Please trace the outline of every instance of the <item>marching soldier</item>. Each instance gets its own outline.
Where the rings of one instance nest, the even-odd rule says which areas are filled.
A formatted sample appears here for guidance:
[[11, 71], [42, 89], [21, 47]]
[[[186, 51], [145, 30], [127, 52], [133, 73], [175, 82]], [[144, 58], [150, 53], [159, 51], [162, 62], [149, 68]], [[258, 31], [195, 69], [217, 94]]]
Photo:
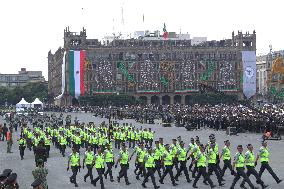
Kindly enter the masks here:
[[269, 150], [267, 146], [267, 142], [265, 141], [262, 142], [262, 147], [260, 148], [259, 153], [257, 157], [256, 162], [257, 162], [260, 157], [261, 167], [259, 172], [259, 176], [261, 177], [265, 169], [270, 173], [277, 183], [278, 184], [282, 182], [282, 179], [280, 180], [277, 175], [276, 175], [272, 169], [269, 164], [269, 158], [270, 154]]
[[215, 186], [210, 178], [209, 174], [207, 174], [206, 169], [206, 161], [207, 163], [206, 157], [204, 145], [200, 144], [199, 149], [199, 151], [196, 157], [195, 156], [194, 164], [195, 162], [198, 170], [198, 173], [193, 183], [193, 188], [199, 188], [196, 185], [201, 175], [204, 177], [204, 182], [208, 182], [209, 183], [211, 188], [215, 188], [217, 186]]
[[[248, 150], [245, 154], [245, 162], [247, 170], [246, 174], [247, 174], [248, 178], [251, 174], [255, 176], [256, 180], [256, 182], [262, 186], [262, 189], [263, 189], [269, 186], [265, 185], [264, 184], [264, 183], [259, 176], [260, 175], [256, 172], [255, 167], [256, 164], [255, 157], [253, 150], [253, 146], [250, 144], [247, 145]], [[244, 183], [245, 185], [245, 180], [243, 180], [240, 186], [241, 188], [245, 188]]]
[[155, 169], [155, 160], [153, 152], [152, 154], [152, 149], [149, 149], [147, 154], [144, 159], [146, 170], [147, 168], [147, 172], [143, 181], [142, 185], [144, 188], [148, 188], [147, 187], [145, 184], [147, 181], [150, 176], [152, 181], [154, 188], [155, 189], [161, 188], [160, 187], [156, 185], [155, 176], [154, 177]]
[[123, 176], [125, 179], [126, 185], [130, 185], [131, 184], [128, 179], [127, 172], [127, 171], [129, 167], [129, 153], [126, 148], [125, 144], [122, 144], [122, 148], [119, 154], [118, 159], [115, 165], [115, 167], [116, 169], [119, 162], [120, 164], [121, 170], [119, 172], [119, 176], [117, 177], [118, 181], [119, 183], [120, 181], [120, 180]]
[[43, 189], [48, 189], [47, 180], [48, 169], [44, 167], [44, 163], [43, 160], [39, 160], [38, 163], [38, 167], [35, 168], [32, 172], [33, 176], [35, 180], [38, 179], [40, 179], [42, 182]]
[[111, 150], [112, 146], [109, 144], [107, 144], [107, 147], [105, 151], [104, 150], [105, 161], [107, 166], [107, 170], [104, 174], [106, 180], [107, 178], [108, 173], [110, 177], [110, 181], [113, 182], [114, 182], [112, 171], [112, 168], [114, 164], [114, 156], [112, 148]]
[[220, 156], [220, 159], [223, 158], [224, 166], [221, 172], [221, 177], [223, 177], [227, 168], [229, 168], [231, 172], [231, 175], [234, 175], [235, 173], [232, 167], [231, 161], [231, 157], [230, 142], [231, 141], [227, 140], [223, 142], [225, 143], [225, 145]]
[[189, 177], [188, 171], [186, 166], [187, 158], [187, 152], [184, 146], [184, 142], [182, 140], [179, 145], [180, 145], [180, 147], [177, 151], [178, 163], [179, 161], [180, 166], [175, 177], [175, 180], [178, 181], [178, 177], [180, 176], [182, 171], [183, 171], [186, 177], [187, 182], [190, 183], [191, 181]]
[[94, 153], [91, 149], [91, 147], [88, 147], [86, 152], [85, 153], [83, 161], [83, 170], [86, 164], [87, 169], [87, 173], [84, 177], [84, 181], [86, 182], [87, 177], [90, 176], [91, 183], [93, 180], [93, 176], [92, 171], [94, 160]]
[[165, 168], [164, 174], [162, 176], [159, 181], [162, 184], [164, 184], [163, 181], [166, 175], [169, 174], [171, 179], [172, 184], [173, 186], [177, 186], [178, 185], [175, 181], [173, 174], [173, 160], [174, 158], [170, 150], [170, 148], [168, 144], [166, 144], [165, 147], [165, 151], [162, 157], [162, 160], [164, 164]]
[[26, 142], [25, 137], [24, 139], [22, 135], [21, 134], [18, 144], [19, 144], [19, 148], [21, 160], [25, 159], [24, 158], [24, 153], [26, 146]]
[[242, 155], [243, 149], [242, 145], [238, 145], [237, 149], [238, 151], [235, 156], [233, 164], [233, 167], [236, 167], [236, 171], [237, 171], [236, 175], [230, 188], [230, 189], [234, 189], [234, 187], [237, 181], [242, 177], [244, 178], [244, 181], [248, 183], [251, 189], [255, 189], [256, 188], [251, 182], [247, 175], [245, 174], [244, 169], [245, 171], [244, 165], [245, 167], [245, 158], [243, 154]]
[[93, 185], [96, 186], [97, 181], [100, 180], [101, 189], [104, 189], [104, 185], [103, 178], [105, 166], [105, 159], [104, 155], [102, 151], [102, 150], [101, 146], [98, 150], [98, 152], [95, 156], [95, 160], [94, 158], [95, 163], [95, 167], [97, 171], [98, 175], [98, 177], [97, 178], [93, 180]]
[[[70, 182], [76, 185], [74, 186], [77, 187], [78, 187], [77, 180], [76, 182], [76, 178], [78, 171], [78, 169], [79, 171], [81, 166], [80, 163], [80, 158], [79, 153], [78, 153], [76, 148], [74, 148], [73, 147], [72, 152], [69, 157], [68, 162], [67, 171], [69, 171], [69, 167], [70, 167], [69, 165], [71, 165], [72, 174], [72, 176], [70, 178]], [[70, 164], [70, 161], [72, 163]]]

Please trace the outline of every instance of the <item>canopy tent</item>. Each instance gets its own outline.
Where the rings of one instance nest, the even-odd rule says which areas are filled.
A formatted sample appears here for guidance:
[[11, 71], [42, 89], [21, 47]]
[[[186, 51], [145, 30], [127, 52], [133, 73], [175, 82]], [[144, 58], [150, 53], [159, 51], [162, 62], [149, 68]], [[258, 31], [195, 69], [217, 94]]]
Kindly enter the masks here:
[[31, 107], [31, 104], [27, 102], [23, 97], [20, 102], [16, 104], [16, 111], [19, 112], [17, 111], [22, 111], [26, 109]]
[[43, 108], [43, 103], [37, 98], [31, 103], [31, 107], [36, 108]]

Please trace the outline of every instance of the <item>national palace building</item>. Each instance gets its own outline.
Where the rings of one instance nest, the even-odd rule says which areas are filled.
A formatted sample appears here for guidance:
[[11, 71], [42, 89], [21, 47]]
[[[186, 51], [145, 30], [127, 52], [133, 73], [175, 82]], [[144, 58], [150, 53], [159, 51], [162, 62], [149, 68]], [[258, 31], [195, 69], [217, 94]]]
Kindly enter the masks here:
[[[81, 95], [87, 95], [108, 94], [112, 93], [119, 94], [130, 94], [146, 103], [165, 104], [171, 104], [175, 103], [186, 104], [190, 101], [190, 96], [195, 93], [198, 93], [201, 85], [210, 87], [224, 93], [237, 95], [240, 99], [243, 98], [243, 91], [242, 80], [243, 76], [242, 51], [256, 51], [256, 33], [243, 32], [232, 33], [231, 39], [209, 41], [205, 40], [197, 41], [190, 38], [186, 35], [178, 34], [171, 32], [165, 37], [161, 36], [158, 32], [151, 33], [147, 31], [138, 37], [123, 39], [116, 37], [102, 41], [95, 39], [87, 39], [86, 28], [78, 33], [69, 31], [69, 26], [64, 31], [64, 44], [53, 54], [50, 50], [48, 53], [48, 89], [50, 96], [57, 97], [57, 104], [64, 105], [68, 105], [72, 104], [72, 99]], [[77, 71], [72, 68], [73, 64], [77, 59], [80, 64]]]

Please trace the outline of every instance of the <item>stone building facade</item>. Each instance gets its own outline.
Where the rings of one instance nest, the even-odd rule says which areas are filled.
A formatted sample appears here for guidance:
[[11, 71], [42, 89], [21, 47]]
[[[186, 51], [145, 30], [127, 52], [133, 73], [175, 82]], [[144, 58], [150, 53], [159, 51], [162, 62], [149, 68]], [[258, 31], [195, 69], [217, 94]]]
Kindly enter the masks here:
[[[242, 51], [256, 51], [256, 35], [255, 30], [252, 34], [239, 32], [236, 35], [232, 32], [232, 38], [218, 41], [208, 41], [193, 45], [190, 39], [183, 40], [171, 39], [172, 38], [165, 39], [159, 36], [154, 38], [148, 37], [136, 39], [117, 39], [102, 45], [98, 39], [87, 39], [86, 30], [84, 29], [79, 33], [70, 32], [68, 26], [64, 31], [64, 48], [60, 48], [53, 54], [48, 52], [49, 82], [49, 92], [56, 96], [60, 94], [61, 90], [61, 67], [64, 51], [66, 52], [66, 65], [68, 65], [69, 50], [86, 50], [85, 69], [85, 94], [92, 95], [114, 93], [123, 93], [130, 94], [148, 103], [163, 104], [171, 104], [175, 103], [188, 104], [190, 100], [190, 95], [199, 91], [200, 84], [212, 87], [220, 91], [230, 94], [235, 94], [242, 98]], [[72, 98], [69, 94], [68, 88], [69, 82], [66, 76], [64, 97], [61, 99], [60, 104], [72, 104]], [[65, 75], [69, 74], [68, 66], [66, 66]]]

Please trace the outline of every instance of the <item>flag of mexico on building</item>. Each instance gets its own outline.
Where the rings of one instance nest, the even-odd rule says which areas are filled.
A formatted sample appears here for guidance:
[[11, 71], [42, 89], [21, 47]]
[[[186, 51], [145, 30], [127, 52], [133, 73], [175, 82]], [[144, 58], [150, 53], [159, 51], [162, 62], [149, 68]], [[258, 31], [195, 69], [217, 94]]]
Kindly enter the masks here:
[[78, 51], [69, 50], [69, 94], [77, 98], [84, 95], [85, 87], [84, 82], [85, 68], [85, 60], [86, 52], [82, 50]]

